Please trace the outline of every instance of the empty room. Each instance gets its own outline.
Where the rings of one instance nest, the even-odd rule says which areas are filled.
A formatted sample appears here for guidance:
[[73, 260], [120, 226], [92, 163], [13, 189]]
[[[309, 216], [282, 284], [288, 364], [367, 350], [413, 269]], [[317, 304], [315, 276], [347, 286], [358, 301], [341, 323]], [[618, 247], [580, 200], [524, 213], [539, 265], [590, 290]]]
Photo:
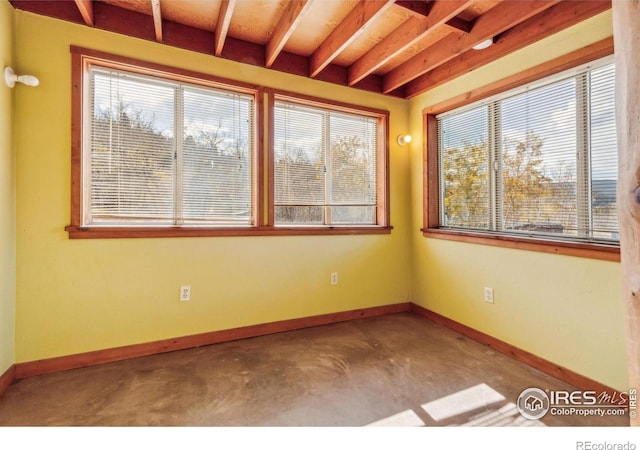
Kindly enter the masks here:
[[625, 427], [637, 424], [640, 262], [638, 206], [639, 78], [640, 4], [636, 1], [151, 0], [0, 1], [0, 386], [0, 426], [89, 426], [322, 427], [400, 426]]

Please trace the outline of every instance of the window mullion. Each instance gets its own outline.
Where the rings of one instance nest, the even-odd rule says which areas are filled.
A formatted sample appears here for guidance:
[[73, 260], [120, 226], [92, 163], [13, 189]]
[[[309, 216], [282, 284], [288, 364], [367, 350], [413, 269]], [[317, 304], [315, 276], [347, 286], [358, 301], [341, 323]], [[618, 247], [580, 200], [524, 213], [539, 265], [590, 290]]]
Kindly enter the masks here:
[[323, 115], [323, 146], [325, 153], [325, 181], [324, 204], [323, 208], [324, 212], [324, 224], [329, 226], [332, 222], [331, 214], [332, 182], [332, 171], [333, 169], [331, 161], [331, 141], [330, 118], [330, 112], [326, 111]]
[[588, 95], [589, 97], [588, 74], [582, 73], [576, 79], [576, 158], [577, 163], [576, 178], [577, 214], [577, 219], [578, 235], [584, 237], [590, 237], [591, 233], [591, 208], [590, 167], [589, 121]]
[[184, 164], [184, 89], [179, 85], [175, 90], [175, 108], [174, 112], [175, 134], [174, 169], [175, 170], [174, 203], [174, 225], [184, 225], [184, 219], [183, 209], [184, 201], [184, 182], [183, 178]]
[[503, 205], [502, 194], [502, 147], [501, 142], [502, 138], [500, 118], [500, 102], [494, 102], [488, 107], [489, 135], [489, 166], [490, 188], [490, 230], [498, 231], [502, 230]]

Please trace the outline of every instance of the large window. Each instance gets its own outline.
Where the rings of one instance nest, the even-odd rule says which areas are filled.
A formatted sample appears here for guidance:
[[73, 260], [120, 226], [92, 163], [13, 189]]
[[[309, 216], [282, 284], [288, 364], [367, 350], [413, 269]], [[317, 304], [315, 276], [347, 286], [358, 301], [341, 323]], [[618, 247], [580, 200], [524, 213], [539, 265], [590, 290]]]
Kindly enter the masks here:
[[[614, 97], [614, 66], [608, 59], [518, 88], [512, 91], [485, 99], [480, 102], [434, 115], [430, 132], [436, 132], [437, 158], [430, 158], [438, 167], [437, 226], [429, 219], [429, 227], [451, 232], [470, 233], [542, 240], [617, 245], [618, 233], [616, 205], [617, 156]], [[429, 201], [437, 200], [430, 196]]]
[[71, 223], [66, 228], [71, 238], [102, 238], [316, 234], [389, 234], [387, 122], [389, 112], [319, 99], [218, 78], [210, 75], [140, 61], [72, 46], [72, 85]]
[[384, 113], [317, 103], [313, 101], [276, 95], [273, 104], [274, 124], [273, 128], [274, 222], [275, 226], [375, 226], [386, 225], [386, 132], [386, 117]]
[[89, 68], [89, 109], [85, 124], [87, 142], [84, 149], [85, 169], [84, 176], [90, 187], [86, 193], [83, 224], [87, 226], [118, 225], [222, 226], [248, 226], [254, 223], [253, 186], [253, 159], [254, 99], [251, 95], [144, 76], [91, 64]]

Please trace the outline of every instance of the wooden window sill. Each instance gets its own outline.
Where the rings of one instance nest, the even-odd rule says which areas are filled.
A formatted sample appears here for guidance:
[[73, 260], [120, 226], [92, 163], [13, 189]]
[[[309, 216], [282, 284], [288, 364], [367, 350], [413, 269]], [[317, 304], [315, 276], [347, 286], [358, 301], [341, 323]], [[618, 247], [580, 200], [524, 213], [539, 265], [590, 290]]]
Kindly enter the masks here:
[[69, 239], [101, 239], [124, 238], [161, 238], [184, 237], [212, 237], [235, 236], [281, 236], [314, 235], [363, 235], [390, 234], [393, 227], [381, 227], [377, 226], [359, 227], [271, 227], [267, 226], [257, 227], [211, 228], [187, 227], [88, 227], [68, 226], [64, 228], [69, 234]]
[[587, 243], [553, 240], [543, 237], [517, 236], [485, 233], [435, 228], [422, 229], [424, 237], [500, 247], [579, 257], [618, 262], [620, 261], [620, 249], [618, 245], [614, 244], [609, 245], [605, 244]]

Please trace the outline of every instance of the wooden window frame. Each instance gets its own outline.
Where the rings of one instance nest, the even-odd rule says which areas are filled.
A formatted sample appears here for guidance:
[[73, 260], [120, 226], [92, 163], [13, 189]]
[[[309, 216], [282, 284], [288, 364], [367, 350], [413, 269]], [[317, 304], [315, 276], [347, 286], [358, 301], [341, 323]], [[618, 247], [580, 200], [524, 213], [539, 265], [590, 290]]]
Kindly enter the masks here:
[[[268, 175], [268, 201], [267, 224], [273, 233], [285, 235], [314, 234], [387, 234], [391, 233], [389, 200], [390, 196], [389, 179], [389, 115], [388, 111], [313, 97], [282, 90], [268, 89], [267, 93], [267, 108], [270, 113], [268, 123], [268, 153], [267, 157]], [[378, 144], [376, 165], [377, 175], [377, 193], [376, 224], [368, 225], [297, 225], [293, 226], [281, 225], [275, 225], [275, 128], [274, 117], [275, 103], [278, 99], [307, 106], [351, 113], [360, 113], [378, 119]]]
[[[389, 201], [389, 141], [388, 134], [389, 112], [360, 106], [326, 100], [285, 91], [277, 91], [260, 86], [226, 79], [202, 73], [154, 63], [71, 45], [72, 96], [71, 101], [72, 116], [71, 141], [71, 213], [70, 224], [65, 227], [70, 239], [153, 238], [239, 236], [333, 235], [358, 235], [387, 234], [391, 233]], [[134, 226], [86, 226], [82, 225], [83, 191], [83, 160], [84, 96], [88, 89], [88, 83], [85, 74], [89, 63], [97, 63], [105, 67], [113, 67], [145, 75], [160, 75], [165, 78], [246, 93], [254, 93], [255, 102], [254, 189], [254, 224], [250, 226], [228, 227]], [[339, 110], [367, 112], [384, 116], [379, 138], [384, 150], [378, 154], [378, 208], [377, 225], [348, 226], [274, 226], [273, 167], [273, 99], [276, 92], [281, 95]], [[268, 147], [265, 151], [265, 128], [269, 129]], [[269, 159], [269, 165], [265, 168], [265, 158]], [[265, 95], [267, 99], [265, 112]]]
[[613, 38], [608, 38], [583, 48], [511, 76], [429, 107], [423, 110], [423, 140], [424, 144], [423, 161], [423, 237], [524, 250], [611, 261], [620, 261], [620, 244], [599, 244], [556, 239], [552, 237], [522, 237], [497, 233], [468, 230], [464, 231], [440, 228], [440, 200], [438, 138], [436, 115], [449, 111], [562, 72], [613, 54]]
[[[71, 46], [72, 64], [72, 126], [71, 191], [71, 224], [65, 228], [71, 239], [96, 238], [172, 237], [191, 236], [225, 236], [252, 235], [261, 227], [263, 214], [262, 189], [263, 177], [262, 123], [263, 107], [263, 90], [258, 86], [233, 81], [201, 73], [110, 54], [79, 47]], [[88, 91], [88, 69], [91, 64], [177, 81], [252, 95], [254, 99], [254, 137], [252, 181], [255, 187], [252, 196], [253, 212], [252, 225], [233, 227], [144, 226], [113, 226], [109, 225], [85, 226], [82, 221], [83, 197], [86, 188], [83, 174], [85, 110], [85, 97]]]

